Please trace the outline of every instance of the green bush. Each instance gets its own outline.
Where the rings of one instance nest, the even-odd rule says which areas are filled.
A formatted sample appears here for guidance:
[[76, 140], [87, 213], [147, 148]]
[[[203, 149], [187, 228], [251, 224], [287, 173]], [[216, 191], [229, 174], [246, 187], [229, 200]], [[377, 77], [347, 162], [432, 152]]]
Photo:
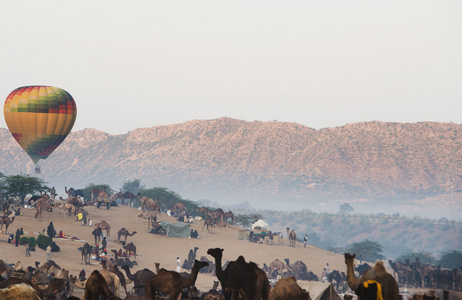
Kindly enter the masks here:
[[35, 237], [32, 236], [28, 237], [24, 236], [20, 238], [19, 242], [21, 245], [25, 245], [25, 244], [29, 243], [29, 244], [31, 247], [36, 246], [37, 242], [35, 238]]
[[43, 235], [39, 235], [37, 239], [37, 244], [39, 247], [40, 248], [46, 250], [46, 249], [52, 242], [51, 238], [47, 236]]

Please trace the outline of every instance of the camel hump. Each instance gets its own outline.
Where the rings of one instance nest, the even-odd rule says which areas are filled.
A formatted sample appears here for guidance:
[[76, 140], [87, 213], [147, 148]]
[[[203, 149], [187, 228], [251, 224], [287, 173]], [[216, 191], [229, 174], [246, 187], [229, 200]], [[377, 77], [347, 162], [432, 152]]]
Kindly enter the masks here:
[[239, 262], [244, 262], [245, 263], [246, 262], [244, 257], [243, 256], [239, 256], [236, 261]]

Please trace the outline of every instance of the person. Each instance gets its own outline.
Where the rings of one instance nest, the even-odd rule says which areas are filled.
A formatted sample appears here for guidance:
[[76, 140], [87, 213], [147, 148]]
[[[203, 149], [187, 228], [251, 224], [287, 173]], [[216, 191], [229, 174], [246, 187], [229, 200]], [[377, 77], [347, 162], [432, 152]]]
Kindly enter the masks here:
[[324, 284], [327, 280], [327, 273], [326, 268], [324, 268], [322, 273], [321, 275], [322, 281]]
[[304, 238], [304, 247], [305, 249], [307, 244], [308, 238], [307, 233]]
[[30, 246], [28, 241], [26, 244], [26, 257], [30, 256]]
[[47, 234], [51, 239], [52, 241], [53, 239], [53, 238], [56, 234], [56, 230], [54, 228], [53, 222], [50, 222], [50, 223], [47, 229]]
[[330, 270], [329, 263], [326, 263], [326, 267], [327, 277], [330, 273]]
[[377, 275], [375, 270], [373, 269], [369, 269], [364, 275], [366, 281], [362, 284], [355, 290], [355, 294], [363, 300], [383, 300], [383, 297], [381, 284], [376, 281]]
[[46, 252], [47, 262], [51, 260], [52, 256], [51, 249], [52, 249], [51, 244], [46, 248]]
[[269, 244], [272, 245], [273, 245], [273, 234], [270, 230], [269, 235]]
[[20, 237], [24, 235], [24, 233], [23, 228], [20, 228]]
[[8, 243], [12, 243], [12, 242], [14, 238], [14, 236], [11, 232], [11, 234], [9, 234], [8, 241]]
[[122, 257], [123, 256], [122, 249], [119, 249], [117, 253], [118, 257]]
[[15, 247], [18, 247], [19, 241], [21, 235], [20, 234], [20, 229], [18, 228], [15, 235]]
[[79, 279], [80, 281], [84, 281], [86, 280], [85, 276], [86, 278], [86, 274], [84, 269], [83, 268], [79, 274]]
[[179, 272], [181, 271], [181, 262], [178, 256], [177, 258], [177, 268], [176, 268], [178, 273]]
[[107, 243], [106, 237], [103, 237], [102, 244], [102, 249], [106, 249]]
[[58, 235], [58, 238], [65, 238], [64, 234], [62, 230], [61, 229]]

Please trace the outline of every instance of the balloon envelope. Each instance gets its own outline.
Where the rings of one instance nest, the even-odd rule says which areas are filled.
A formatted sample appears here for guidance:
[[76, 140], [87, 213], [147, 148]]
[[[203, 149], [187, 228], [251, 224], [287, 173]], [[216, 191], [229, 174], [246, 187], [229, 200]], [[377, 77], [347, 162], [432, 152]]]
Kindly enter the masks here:
[[10, 93], [5, 102], [4, 107], [4, 114], [6, 123], [12, 135], [24, 150], [36, 164], [41, 159], [46, 159], [61, 143], [66, 137], [71, 130], [75, 122], [77, 113], [75, 101], [69, 93], [62, 89], [48, 86], [24, 86], [16, 89]]

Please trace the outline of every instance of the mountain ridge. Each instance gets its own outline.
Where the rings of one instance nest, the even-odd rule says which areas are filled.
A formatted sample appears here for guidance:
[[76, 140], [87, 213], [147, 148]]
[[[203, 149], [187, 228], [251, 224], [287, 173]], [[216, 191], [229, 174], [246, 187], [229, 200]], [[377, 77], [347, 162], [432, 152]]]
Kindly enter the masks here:
[[[43, 178], [52, 185], [83, 187], [90, 183], [106, 183], [118, 190], [126, 180], [140, 179], [147, 187], [162, 186], [178, 192], [186, 198], [231, 201], [264, 201], [269, 205], [274, 202], [287, 201], [363, 201], [367, 202], [386, 201], [406, 201], [424, 203], [454, 204], [461, 194], [462, 146], [462, 126], [457, 124], [432, 122], [406, 123], [396, 123], [375, 121], [354, 123], [332, 128], [314, 129], [296, 123], [278, 122], [244, 121], [225, 117], [211, 120], [194, 120], [183, 123], [140, 128], [121, 135], [113, 135], [94, 129], [86, 129], [71, 133], [62, 144], [45, 162], [41, 161]], [[34, 165], [6, 129], [0, 129], [0, 171], [6, 174], [31, 173]]]

